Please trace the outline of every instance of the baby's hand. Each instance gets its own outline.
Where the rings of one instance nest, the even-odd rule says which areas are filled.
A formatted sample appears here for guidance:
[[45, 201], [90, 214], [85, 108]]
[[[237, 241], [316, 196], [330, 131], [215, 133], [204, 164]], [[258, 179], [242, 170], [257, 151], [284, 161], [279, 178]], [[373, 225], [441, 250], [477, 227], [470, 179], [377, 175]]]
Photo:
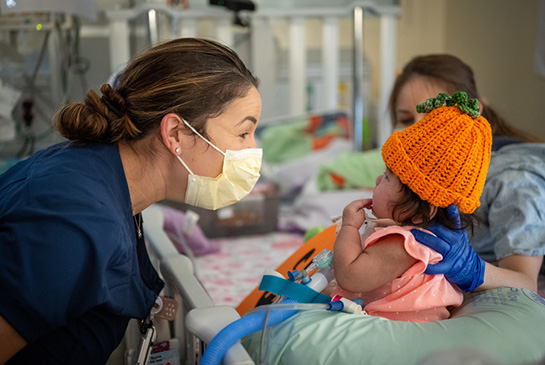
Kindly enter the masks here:
[[352, 226], [358, 229], [362, 226], [366, 218], [365, 213], [363, 209], [372, 207], [372, 199], [360, 199], [352, 202], [345, 207], [343, 211], [342, 226]]

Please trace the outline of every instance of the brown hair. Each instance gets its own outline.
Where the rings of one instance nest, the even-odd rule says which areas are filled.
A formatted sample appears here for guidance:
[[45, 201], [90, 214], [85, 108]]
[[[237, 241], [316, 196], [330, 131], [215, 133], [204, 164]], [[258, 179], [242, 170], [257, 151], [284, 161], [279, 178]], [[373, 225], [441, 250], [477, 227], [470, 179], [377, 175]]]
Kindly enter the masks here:
[[483, 107], [482, 115], [490, 123], [493, 136], [501, 136], [510, 137], [527, 142], [541, 142], [540, 139], [528, 133], [518, 129], [510, 125], [489, 105], [482, 102], [478, 94], [473, 71], [469, 66], [456, 57], [448, 54], [435, 54], [415, 57], [404, 67], [402, 73], [397, 77], [390, 97], [389, 104], [390, 112], [393, 124], [397, 120], [396, 109], [399, 94], [403, 86], [415, 76], [424, 76], [436, 81], [445, 87], [445, 92], [451, 95], [457, 91], [465, 91], [469, 98], [478, 98]]
[[[402, 225], [410, 225], [424, 228], [433, 223], [441, 225], [451, 230], [468, 230], [472, 235], [476, 225], [480, 222], [479, 217], [474, 213], [470, 214], [459, 212], [461, 225], [457, 227], [456, 223], [449, 219], [447, 213], [447, 208], [438, 207], [437, 212], [433, 218], [430, 218], [432, 208], [431, 204], [421, 198], [406, 185], [401, 182], [401, 196], [398, 201], [392, 203], [393, 207], [393, 217], [403, 216], [408, 218], [399, 221]], [[422, 223], [416, 224], [412, 221], [416, 218], [422, 219]]]
[[88, 91], [84, 103], [73, 103], [66, 106], [57, 113], [55, 126], [64, 137], [82, 143], [92, 142], [103, 143], [128, 142], [142, 139], [157, 130], [164, 115], [171, 113], [179, 114], [200, 133], [206, 137], [204, 129], [207, 120], [220, 115], [226, 106], [232, 101], [247, 94], [251, 87], [258, 87], [258, 82], [234, 51], [219, 43], [210, 40], [191, 38], [180, 38], [156, 46], [132, 60], [119, 77], [119, 83], [114, 90], [110, 85], [104, 84], [100, 89], [102, 97], [92, 90]]

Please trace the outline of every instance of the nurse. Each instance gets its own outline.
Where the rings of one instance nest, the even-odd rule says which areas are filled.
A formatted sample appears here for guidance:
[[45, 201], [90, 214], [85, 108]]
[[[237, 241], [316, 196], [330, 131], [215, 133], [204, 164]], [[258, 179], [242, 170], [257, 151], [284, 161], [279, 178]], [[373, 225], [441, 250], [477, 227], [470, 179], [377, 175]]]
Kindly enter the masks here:
[[144, 244], [141, 210], [162, 199], [179, 200], [210, 210], [234, 203], [249, 193], [259, 176], [261, 150], [256, 148], [254, 133], [262, 110], [257, 80], [233, 51], [213, 41], [183, 38], [159, 45], [133, 59], [122, 73], [115, 90], [106, 84], [101, 87], [101, 95], [89, 90], [84, 103], [73, 103], [62, 108], [55, 117], [56, 129], [69, 140], [39, 152], [0, 175], [0, 363], [21, 364], [104, 364], [121, 340], [130, 318], [145, 319], [164, 284], [150, 263]]

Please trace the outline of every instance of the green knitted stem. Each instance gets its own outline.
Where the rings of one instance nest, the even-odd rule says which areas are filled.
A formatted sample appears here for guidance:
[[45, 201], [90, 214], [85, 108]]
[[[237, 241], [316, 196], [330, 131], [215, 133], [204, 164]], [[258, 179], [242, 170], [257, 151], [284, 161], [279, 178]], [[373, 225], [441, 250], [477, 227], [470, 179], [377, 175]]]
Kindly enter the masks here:
[[435, 109], [441, 107], [444, 103], [447, 106], [458, 106], [459, 109], [474, 119], [480, 115], [479, 104], [478, 99], [469, 99], [466, 93], [462, 91], [457, 91], [451, 97], [445, 93], [440, 93], [434, 98], [429, 98], [424, 102], [417, 105], [416, 109], [418, 113], [428, 113]]

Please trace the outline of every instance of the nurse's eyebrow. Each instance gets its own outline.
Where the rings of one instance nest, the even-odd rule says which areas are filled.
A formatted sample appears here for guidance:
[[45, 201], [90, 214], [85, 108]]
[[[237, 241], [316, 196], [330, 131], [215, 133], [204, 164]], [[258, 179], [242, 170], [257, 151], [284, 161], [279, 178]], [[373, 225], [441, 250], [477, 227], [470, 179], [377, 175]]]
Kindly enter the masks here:
[[237, 126], [242, 124], [243, 123], [247, 120], [248, 120], [254, 123], [255, 124], [257, 123], [257, 119], [255, 117], [251, 116], [246, 116], [246, 117], [242, 119], [238, 124], [237, 122]]

